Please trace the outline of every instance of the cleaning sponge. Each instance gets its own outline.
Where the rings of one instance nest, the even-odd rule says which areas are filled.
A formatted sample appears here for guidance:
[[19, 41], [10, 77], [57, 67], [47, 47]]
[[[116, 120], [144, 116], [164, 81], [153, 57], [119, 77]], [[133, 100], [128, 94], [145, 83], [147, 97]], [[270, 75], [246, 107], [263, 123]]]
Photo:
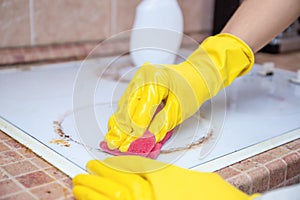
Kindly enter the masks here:
[[[173, 130], [169, 131], [165, 136], [161, 142], [156, 143], [155, 135], [148, 130], [146, 130], [143, 136], [132, 142], [129, 147], [127, 152], [121, 152], [117, 149], [113, 150], [109, 149], [107, 144], [104, 140], [100, 143], [100, 147], [103, 151], [113, 155], [135, 155], [156, 159], [160, 153], [162, 147], [168, 140], [172, 135], [173, 134]], [[153, 118], [155, 117], [157, 113], [163, 109], [163, 103], [161, 103], [157, 108], [153, 116]]]
[[172, 135], [173, 134], [173, 130], [169, 131], [165, 136], [163, 140], [157, 143], [156, 142], [155, 137], [151, 132], [147, 130], [142, 137], [132, 142], [127, 152], [121, 152], [117, 149], [113, 150], [109, 149], [106, 142], [102, 141], [100, 144], [100, 148], [104, 151], [110, 154], [115, 155], [135, 155], [156, 159], [160, 153], [162, 147], [168, 140]]

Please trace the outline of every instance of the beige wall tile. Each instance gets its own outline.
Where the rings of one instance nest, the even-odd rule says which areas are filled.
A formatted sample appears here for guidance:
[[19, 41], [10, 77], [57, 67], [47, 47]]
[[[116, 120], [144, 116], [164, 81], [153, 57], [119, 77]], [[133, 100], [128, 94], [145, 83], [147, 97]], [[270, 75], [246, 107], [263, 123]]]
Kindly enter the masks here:
[[116, 34], [126, 30], [130, 30], [132, 28], [135, 16], [136, 6], [142, 1], [140, 0], [112, 0], [112, 6], [114, 6], [112, 11], [114, 16], [111, 18], [113, 18], [112, 23], [112, 34]]
[[[214, 0], [178, 0], [180, 6], [184, 16], [184, 22], [185, 32], [191, 32], [208, 31], [212, 30], [213, 16], [214, 4]], [[136, 6], [142, 1], [140, 0], [112, 0], [113, 11], [112, 24], [112, 33], [114, 34], [118, 33], [122, 31], [131, 29], [134, 21], [135, 13]]]
[[[0, 48], [15, 46], [42, 45], [61, 43], [90, 41], [101, 40], [113, 35], [132, 28], [134, 20], [136, 7], [142, 0], [48, 0], [0, 0]], [[214, 0], [178, 0], [184, 16], [185, 32], [189, 33], [194, 32], [203, 32], [212, 30], [213, 12]], [[30, 10], [29, 2], [34, 2]], [[33, 19], [30, 23], [30, 13]]]
[[184, 19], [184, 28], [185, 32], [199, 32], [199, 31], [203, 32], [212, 30], [213, 20], [214, 4], [214, 0], [178, 0], [179, 3], [183, 13]]
[[29, 12], [29, 0], [0, 0], [0, 48], [4, 47], [21, 46], [30, 44], [30, 35]]
[[111, 1], [107, 0], [38, 0], [34, 0], [34, 15], [35, 37], [35, 44], [42, 44], [57, 43], [74, 42], [96, 40], [100, 40], [108, 37], [110, 33]]

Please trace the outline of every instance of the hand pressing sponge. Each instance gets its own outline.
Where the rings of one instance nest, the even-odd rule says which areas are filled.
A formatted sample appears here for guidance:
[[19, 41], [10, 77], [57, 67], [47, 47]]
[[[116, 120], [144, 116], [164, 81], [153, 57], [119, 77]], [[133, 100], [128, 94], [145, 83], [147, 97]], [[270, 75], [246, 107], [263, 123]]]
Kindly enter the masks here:
[[173, 130], [169, 131], [165, 136], [163, 140], [157, 143], [156, 142], [154, 134], [153, 134], [147, 130], [142, 137], [132, 142], [127, 152], [121, 152], [117, 149], [113, 150], [109, 149], [106, 142], [104, 141], [103, 140], [100, 144], [101, 149], [106, 152], [113, 155], [135, 155], [156, 159], [160, 153], [162, 147], [169, 139], [172, 135], [173, 134]]
[[[116, 156], [123, 155], [133, 155], [146, 157], [150, 158], [155, 159], [159, 156], [162, 146], [167, 142], [172, 135], [173, 134], [173, 130], [174, 129], [170, 130], [160, 142], [156, 143], [156, 140], [155, 135], [148, 130], [145, 131], [144, 135], [131, 143], [129, 147], [127, 152], [122, 152], [118, 150], [120, 149], [115, 149], [113, 150], [109, 149], [107, 144], [104, 140], [100, 143], [100, 147], [103, 151], [113, 155], [118, 155]], [[155, 117], [157, 113], [163, 109], [163, 103], [161, 103], [157, 108], [153, 116], [153, 118]]]

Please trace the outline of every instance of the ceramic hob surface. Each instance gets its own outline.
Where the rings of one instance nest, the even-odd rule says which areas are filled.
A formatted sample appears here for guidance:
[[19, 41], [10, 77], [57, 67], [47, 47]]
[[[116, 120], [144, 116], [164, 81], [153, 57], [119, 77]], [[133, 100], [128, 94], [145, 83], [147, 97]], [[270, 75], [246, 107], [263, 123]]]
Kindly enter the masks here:
[[[101, 159], [110, 156], [99, 149], [99, 145], [107, 131], [107, 122], [110, 115], [115, 111], [118, 99], [120, 98], [135, 70], [134, 68], [122, 65], [116, 67], [104, 68], [111, 60], [95, 59], [83, 62], [72, 62], [33, 67], [26, 70], [10, 69], [0, 70], [0, 103], [1, 129], [18, 140], [20, 133], [29, 136], [30, 140], [20, 141], [50, 162], [54, 160], [53, 156], [69, 162], [76, 168], [84, 169], [87, 161], [91, 159]], [[276, 69], [273, 76], [262, 76], [257, 73], [263, 69], [259, 65], [255, 65], [251, 72], [245, 76], [239, 78], [229, 87], [222, 91], [210, 101], [206, 102], [197, 113], [175, 129], [175, 133], [163, 148], [158, 160], [170, 162], [183, 167], [191, 168], [271, 139], [300, 128], [300, 86], [292, 83], [288, 80], [296, 75], [292, 72]], [[44, 147], [54, 153], [50, 159], [38, 146], [31, 143], [40, 143]], [[294, 134], [292, 138], [288, 138], [285, 142], [300, 137], [300, 134]], [[72, 176], [68, 169], [60, 169], [66, 173]], [[274, 144], [269, 143], [268, 149], [273, 148]]]

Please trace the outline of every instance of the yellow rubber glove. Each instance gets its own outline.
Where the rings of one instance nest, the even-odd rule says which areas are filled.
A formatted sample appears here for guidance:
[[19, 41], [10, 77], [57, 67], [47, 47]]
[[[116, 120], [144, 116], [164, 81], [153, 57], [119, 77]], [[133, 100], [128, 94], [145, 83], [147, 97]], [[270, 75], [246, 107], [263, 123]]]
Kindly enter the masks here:
[[87, 170], [93, 175], [77, 175], [73, 180], [73, 192], [76, 199], [81, 200], [122, 200], [182, 200], [184, 199], [191, 200], [250, 200], [260, 195], [256, 194], [250, 196], [237, 189], [222, 179], [218, 174], [212, 173], [203, 173], [185, 169], [168, 164], [162, 163], [151, 159], [135, 156], [119, 156], [105, 159], [103, 162], [95, 160], [89, 161], [87, 165]]
[[[228, 34], [220, 34], [208, 38], [185, 61], [177, 65], [154, 65], [146, 62], [137, 72], [129, 84], [118, 104], [118, 109], [110, 118], [108, 124], [108, 132], [104, 138], [110, 149], [118, 149], [122, 152], [126, 152], [130, 146], [131, 142], [142, 136], [147, 128], [154, 134], [157, 142], [161, 141], [168, 131], [172, 130], [176, 126], [192, 115], [198, 110], [202, 103], [216, 95], [218, 91], [227, 86], [237, 77], [246, 73], [250, 70], [254, 62], [254, 56], [251, 50], [245, 43], [235, 36]], [[163, 102], [165, 107], [152, 119], [157, 106]]]

